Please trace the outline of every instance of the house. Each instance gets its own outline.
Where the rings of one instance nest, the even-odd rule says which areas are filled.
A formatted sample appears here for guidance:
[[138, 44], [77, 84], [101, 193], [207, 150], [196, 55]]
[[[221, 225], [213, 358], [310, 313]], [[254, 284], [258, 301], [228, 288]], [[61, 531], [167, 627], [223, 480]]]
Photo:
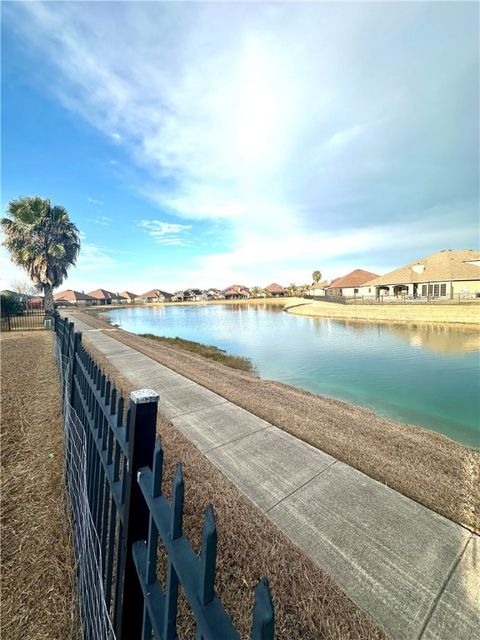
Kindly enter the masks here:
[[208, 297], [207, 293], [203, 291], [198, 289], [193, 289], [191, 288], [183, 291], [183, 297], [184, 301], [207, 301]]
[[288, 295], [288, 293], [285, 289], [285, 288], [280, 285], [276, 283], [271, 283], [271, 284], [265, 287], [264, 289], [267, 293], [274, 297], [281, 297], [287, 295]]
[[344, 297], [354, 297], [361, 294], [360, 289], [363, 285], [373, 279], [378, 277], [378, 275], [362, 269], [356, 269], [348, 274], [334, 280], [328, 285], [325, 288], [325, 296]]
[[126, 290], [118, 294], [120, 303], [124, 304], [125, 303], [132, 304], [138, 298], [137, 294], [135, 294]]
[[58, 305], [66, 305], [91, 306], [101, 304], [97, 299], [85, 293], [72, 290], [64, 290], [66, 291], [59, 292], [53, 295], [54, 302]]
[[115, 304], [119, 304], [121, 301], [119, 294], [108, 291], [101, 288], [90, 292], [89, 291], [87, 295], [92, 297], [98, 300], [98, 304], [104, 305]]
[[388, 273], [383, 276], [375, 278], [365, 283], [364, 288], [371, 291], [377, 297], [387, 296], [392, 297], [407, 296], [413, 298], [439, 298], [448, 299], [457, 298], [462, 299], [480, 297], [480, 252], [472, 250], [454, 250], [446, 249], [406, 265]]
[[226, 299], [244, 299], [249, 298], [251, 294], [249, 289], [242, 285], [232, 285], [226, 289], [222, 291], [222, 293]]
[[154, 303], [171, 301], [172, 297], [172, 294], [158, 289], [153, 289], [145, 293], [140, 295], [136, 300], [146, 303]]
[[311, 296], [319, 297], [321, 296], [325, 296], [325, 290], [328, 285], [332, 283], [332, 280], [323, 280], [319, 282], [313, 284], [307, 289], [306, 295]]

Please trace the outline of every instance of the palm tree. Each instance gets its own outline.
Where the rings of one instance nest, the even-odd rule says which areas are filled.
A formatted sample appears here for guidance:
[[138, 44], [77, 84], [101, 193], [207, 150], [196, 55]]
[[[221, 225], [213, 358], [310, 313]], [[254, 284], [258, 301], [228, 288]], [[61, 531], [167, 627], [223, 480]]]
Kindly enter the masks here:
[[296, 284], [294, 283], [292, 283], [288, 285], [288, 289], [289, 293], [293, 296], [295, 296], [298, 290], [298, 288]]
[[24, 197], [9, 202], [6, 213], [8, 217], [1, 219], [0, 224], [5, 233], [4, 245], [10, 252], [13, 262], [27, 271], [32, 282], [45, 292], [45, 311], [53, 312], [53, 288], [61, 285], [70, 266], [75, 264], [80, 248], [80, 241], [77, 228], [70, 220], [67, 212], [62, 206], [52, 206], [50, 200], [37, 197]]
[[259, 295], [261, 291], [260, 287], [256, 286], [253, 286], [251, 290], [251, 294], [253, 298], [257, 298]]
[[320, 282], [322, 274], [321, 273], [319, 270], [315, 270], [312, 274], [313, 281], [316, 285], [317, 284]]

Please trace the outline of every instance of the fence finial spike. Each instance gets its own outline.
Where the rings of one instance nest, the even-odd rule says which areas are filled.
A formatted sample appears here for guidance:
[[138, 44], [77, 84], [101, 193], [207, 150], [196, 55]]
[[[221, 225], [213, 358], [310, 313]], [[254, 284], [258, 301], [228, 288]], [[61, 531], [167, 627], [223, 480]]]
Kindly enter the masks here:
[[160, 496], [162, 492], [163, 466], [163, 450], [160, 443], [159, 438], [157, 438], [155, 444], [153, 460], [152, 490], [152, 497], [156, 498]]
[[207, 605], [215, 596], [215, 578], [216, 566], [217, 544], [218, 540], [213, 508], [210, 503], [205, 512], [204, 523], [202, 535], [202, 543], [200, 555], [199, 594], [200, 600], [203, 606]]
[[184, 491], [184, 483], [183, 472], [181, 463], [177, 463], [176, 466], [172, 489], [171, 520], [171, 533], [172, 539], [178, 538], [182, 535], [183, 515]]
[[273, 603], [268, 581], [265, 577], [257, 585], [255, 589], [255, 600], [253, 612], [252, 635], [251, 633], [252, 640], [274, 640], [274, 624], [275, 620]]

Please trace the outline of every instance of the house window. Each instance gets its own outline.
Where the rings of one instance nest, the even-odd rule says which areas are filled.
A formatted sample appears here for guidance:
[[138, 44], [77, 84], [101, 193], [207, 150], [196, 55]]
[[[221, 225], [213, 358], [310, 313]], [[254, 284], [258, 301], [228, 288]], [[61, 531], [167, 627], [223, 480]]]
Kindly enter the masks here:
[[435, 284], [434, 287], [434, 297], [438, 297], [439, 295], [439, 284]]
[[428, 286], [425, 284], [423, 285], [422, 286], [422, 297], [427, 297]]
[[428, 286], [428, 295], [431, 296], [433, 295], [433, 286], [434, 285], [430, 284]]
[[368, 292], [371, 293], [371, 288], [370, 289], [369, 287]]
[[358, 288], [354, 288], [354, 294], [357, 294], [358, 292]]
[[446, 283], [444, 283], [440, 285], [440, 295], [443, 297], [447, 296], [446, 295], [446, 287], [447, 287]]

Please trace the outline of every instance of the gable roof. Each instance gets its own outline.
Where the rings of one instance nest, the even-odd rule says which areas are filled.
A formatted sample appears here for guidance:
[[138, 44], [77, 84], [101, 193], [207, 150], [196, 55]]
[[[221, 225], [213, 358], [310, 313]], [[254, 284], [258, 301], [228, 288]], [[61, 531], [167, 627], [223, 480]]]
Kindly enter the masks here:
[[119, 297], [128, 299], [132, 299], [132, 300], [138, 297], [138, 295], [128, 291], [124, 291], [119, 294]]
[[100, 288], [100, 289], [95, 290], [88, 293], [87, 295], [92, 297], [96, 299], [103, 299], [107, 300], [112, 299], [118, 299], [119, 296], [117, 294]]
[[284, 293], [285, 291], [284, 287], [283, 287], [277, 283], [273, 283], [264, 288], [266, 289], [265, 290], [270, 292], [271, 293]]
[[67, 290], [60, 292], [56, 293], [53, 297], [55, 301], [64, 300], [70, 302], [85, 300], [85, 301], [90, 300], [97, 300], [97, 299], [89, 295], [82, 292], [71, 290]]
[[334, 280], [326, 287], [327, 289], [334, 288], [342, 288], [355, 287], [360, 286], [373, 279], [378, 277], [378, 274], [367, 271], [361, 269], [357, 269], [342, 277], [338, 278]]
[[171, 298], [173, 294], [157, 289], [153, 289], [144, 293], [137, 297], [144, 298], [161, 298], [159, 297]]
[[[480, 252], [471, 250], [461, 250], [457, 251], [446, 249], [411, 263], [368, 282], [372, 286], [441, 281], [458, 280], [480, 280]], [[476, 262], [476, 264], [469, 264], [469, 262]]]

